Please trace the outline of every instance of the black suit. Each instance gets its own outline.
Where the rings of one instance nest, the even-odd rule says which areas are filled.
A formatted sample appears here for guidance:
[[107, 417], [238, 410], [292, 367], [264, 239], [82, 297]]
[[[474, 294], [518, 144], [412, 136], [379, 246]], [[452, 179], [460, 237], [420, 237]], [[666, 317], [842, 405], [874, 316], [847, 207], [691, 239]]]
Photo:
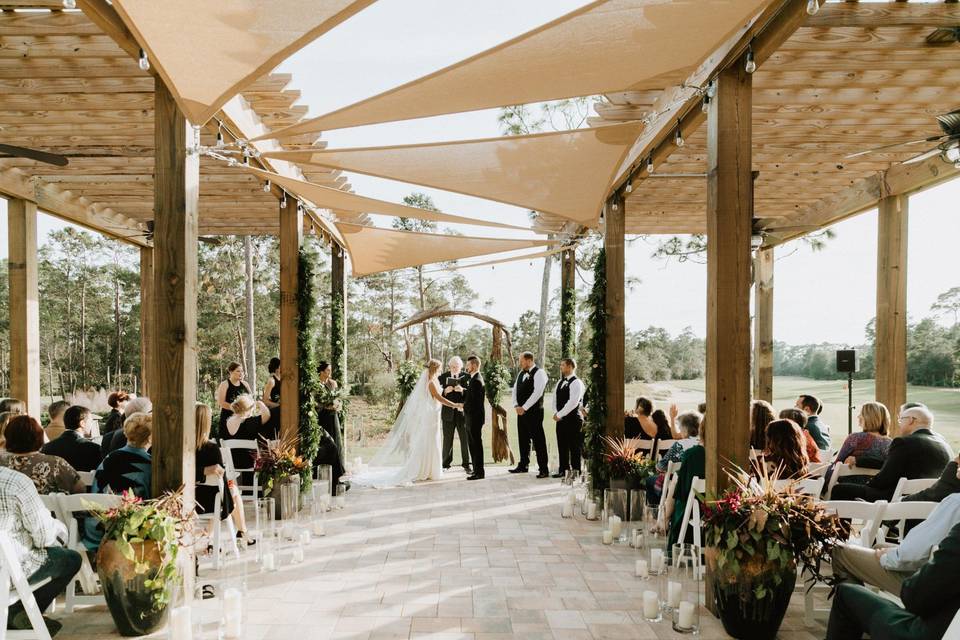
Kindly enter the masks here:
[[77, 471], [94, 471], [100, 464], [103, 457], [100, 446], [92, 440], [85, 438], [76, 430], [66, 429], [61, 435], [43, 446], [41, 452], [45, 454], [57, 456], [63, 458]]
[[862, 586], [850, 584], [841, 584], [833, 602], [827, 633], [827, 640], [860, 639], [865, 632], [869, 632], [873, 640], [940, 640], [960, 607], [960, 582], [956, 579], [960, 570], [960, 525], [955, 525], [942, 541], [930, 561], [903, 582], [900, 595], [904, 608]]
[[956, 461], [950, 461], [946, 466], [937, 481], [930, 487], [910, 495], [903, 498], [904, 501], [940, 502], [948, 496], [954, 493], [960, 492], [960, 479], [957, 478], [957, 465]]
[[889, 448], [886, 460], [879, 473], [864, 485], [839, 482], [835, 486], [831, 495], [832, 500], [852, 500], [861, 499], [873, 502], [879, 500], [890, 500], [901, 477], [910, 479], [927, 478], [937, 478], [953, 457], [953, 452], [942, 436], [924, 428], [917, 430], [910, 435], [895, 438]]
[[[453, 457], [453, 439], [455, 431], [460, 442], [461, 464], [466, 469], [470, 463], [469, 444], [464, 423], [465, 419], [464, 413], [451, 407], [444, 405], [441, 410], [442, 428], [442, 465], [445, 470], [451, 466]], [[459, 385], [463, 387], [467, 384], [467, 375], [462, 372], [459, 376], [454, 376], [448, 371], [439, 376], [439, 383], [444, 397], [452, 403], [463, 403], [464, 393], [452, 390], [448, 393], [443, 393], [447, 387], [455, 387]]]
[[473, 466], [474, 475], [480, 478], [484, 477], [484, 456], [482, 440], [482, 429], [485, 419], [485, 390], [482, 375], [478, 372], [469, 377], [464, 396], [464, 415], [465, 425], [469, 441], [470, 456]]

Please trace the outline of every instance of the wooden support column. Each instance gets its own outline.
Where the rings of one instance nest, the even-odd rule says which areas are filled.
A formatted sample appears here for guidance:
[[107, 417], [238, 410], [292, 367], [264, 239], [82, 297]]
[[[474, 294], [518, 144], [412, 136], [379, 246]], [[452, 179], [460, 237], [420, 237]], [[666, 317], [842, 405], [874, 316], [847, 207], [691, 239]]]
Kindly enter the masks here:
[[574, 246], [562, 252], [561, 257], [561, 346], [561, 357], [576, 357], [576, 320], [575, 316], [576, 310], [576, 251]]
[[758, 249], [754, 263], [755, 297], [754, 320], [754, 377], [753, 398], [773, 402], [773, 351], [774, 347], [773, 324], [774, 268], [774, 247]]
[[155, 369], [154, 347], [155, 325], [155, 311], [153, 247], [140, 247], [140, 281], [141, 285], [140, 304], [140, 339], [141, 357], [139, 394], [150, 397], [150, 384], [156, 374]]
[[195, 410], [197, 357], [196, 353], [197, 245], [199, 183], [199, 156], [192, 150], [198, 142], [197, 134], [186, 119], [162, 81], [155, 80], [155, 101], [154, 250], [153, 259], [154, 275], [153, 308], [146, 311], [154, 317], [153, 354], [155, 361], [149, 380], [153, 405], [152, 468], [152, 489], [155, 495], [184, 486], [184, 508], [192, 512], [195, 480], [194, 468], [196, 444]]
[[339, 384], [343, 385], [347, 383], [346, 307], [346, 289], [345, 251], [334, 241], [331, 245], [331, 313], [335, 315], [331, 316], [331, 326], [339, 325], [341, 332], [338, 337], [331, 331], [330, 360], [332, 367], [332, 376]]
[[37, 252], [37, 204], [27, 200], [14, 198], [8, 201], [8, 247], [10, 370], [10, 395], [25, 402], [27, 414], [39, 419], [41, 412], [40, 383], [39, 306]]
[[[876, 326], [875, 353], [875, 394], [877, 401], [883, 404], [895, 415], [906, 400], [906, 378], [907, 311], [906, 306], [907, 280], [908, 201], [906, 194], [884, 197], [879, 203], [877, 268]], [[892, 436], [896, 434], [896, 422]]]
[[624, 361], [625, 339], [625, 241], [625, 200], [623, 194], [618, 191], [606, 202], [605, 211], [604, 244], [606, 264], [606, 339], [605, 346], [607, 386], [606, 393], [607, 414], [606, 419], [606, 434], [612, 437], [622, 438], [624, 434], [623, 412], [625, 407], [625, 374]]
[[281, 203], [279, 212], [280, 226], [280, 326], [279, 330], [281, 370], [281, 400], [280, 434], [282, 440], [296, 439], [299, 429], [299, 367], [298, 344], [299, 321], [298, 306], [299, 274], [299, 264], [303, 233], [303, 215], [297, 199], [288, 195]]
[[715, 494], [728, 486], [728, 479], [723, 469], [731, 464], [747, 468], [749, 451], [751, 386], [750, 381], [751, 337], [750, 315], [752, 207], [751, 139], [751, 102], [752, 76], [744, 71], [744, 60], [738, 60], [719, 74], [715, 99], [711, 101], [708, 116], [707, 241], [707, 269], [708, 287], [706, 357], [706, 492]]

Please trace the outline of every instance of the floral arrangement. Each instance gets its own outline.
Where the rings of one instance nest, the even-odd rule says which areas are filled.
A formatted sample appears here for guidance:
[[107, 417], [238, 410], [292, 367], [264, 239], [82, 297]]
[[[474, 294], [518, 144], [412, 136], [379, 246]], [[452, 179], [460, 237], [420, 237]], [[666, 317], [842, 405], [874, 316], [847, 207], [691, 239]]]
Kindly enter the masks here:
[[640, 441], [636, 439], [615, 438], [608, 436], [603, 436], [607, 452], [604, 457], [608, 478], [616, 480], [627, 480], [633, 482], [641, 482], [656, 473], [655, 462], [649, 457], [637, 451]]
[[182, 500], [182, 489], [151, 500], [143, 500], [129, 491], [123, 492], [120, 504], [116, 507], [104, 510], [95, 505], [90, 505], [90, 511], [104, 527], [103, 541], [113, 540], [124, 558], [133, 563], [135, 572], [139, 575], [145, 574], [152, 569], [144, 557], [144, 548], [140, 547], [139, 558], [133, 544], [151, 541], [157, 544], [161, 560], [153, 576], [144, 582], [144, 586], [152, 591], [153, 608], [156, 612], [171, 602], [171, 589], [178, 575], [176, 564], [179, 549], [186, 545], [192, 531], [194, 511], [184, 514]]
[[493, 407], [499, 406], [502, 394], [510, 388], [511, 380], [511, 374], [509, 368], [500, 362], [495, 362], [491, 359], [484, 363], [482, 374], [484, 382], [486, 396]]
[[283, 478], [301, 475], [309, 469], [310, 463], [307, 459], [297, 454], [296, 444], [297, 440], [295, 437], [277, 441], [265, 441], [259, 449], [255, 459], [254, 469], [258, 476], [259, 483], [266, 495], [272, 494], [275, 483]]
[[821, 574], [821, 559], [828, 556], [838, 541], [847, 539], [847, 526], [834, 514], [829, 513], [816, 498], [796, 491], [796, 480], [792, 480], [786, 487], [777, 488], [778, 473], [758, 466], [756, 472], [759, 477], [752, 478], [740, 468], [729, 474], [735, 484], [719, 498], [705, 503], [704, 511], [705, 543], [719, 572], [723, 573], [724, 581], [716, 588], [727, 590], [746, 584], [752, 585], [751, 593], [740, 593], [740, 599], [765, 599], [783, 580], [783, 574], [795, 571], [798, 564], [808, 578], [832, 584], [832, 578]]
[[348, 401], [348, 394], [344, 386], [339, 386], [332, 388], [320, 383], [317, 393], [317, 405], [322, 408], [333, 407], [333, 410], [339, 412], [343, 410]]

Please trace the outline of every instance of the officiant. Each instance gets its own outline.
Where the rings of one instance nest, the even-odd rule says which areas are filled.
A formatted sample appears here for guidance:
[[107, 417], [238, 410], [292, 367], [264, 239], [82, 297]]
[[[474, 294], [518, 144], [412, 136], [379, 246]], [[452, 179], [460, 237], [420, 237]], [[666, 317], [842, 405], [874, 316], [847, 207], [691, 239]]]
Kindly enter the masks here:
[[[451, 467], [453, 459], [453, 440], [455, 431], [460, 444], [461, 465], [468, 475], [472, 473], [470, 464], [469, 445], [464, 424], [464, 412], [444, 405], [441, 410], [442, 430], [442, 464], [444, 471]], [[438, 378], [442, 394], [449, 401], [459, 404], [463, 402], [467, 377], [463, 370], [463, 360], [458, 356], [453, 356], [448, 363], [448, 371], [441, 374]]]

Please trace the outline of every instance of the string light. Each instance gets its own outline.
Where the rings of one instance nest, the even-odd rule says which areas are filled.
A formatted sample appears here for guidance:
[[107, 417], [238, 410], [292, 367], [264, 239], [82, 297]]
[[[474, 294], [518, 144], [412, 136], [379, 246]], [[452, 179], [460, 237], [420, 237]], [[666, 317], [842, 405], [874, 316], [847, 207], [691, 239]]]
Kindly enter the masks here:
[[632, 182], [628, 182], [625, 187], [625, 191], [627, 194], [632, 193], [633, 187], [633, 186]]
[[249, 166], [249, 158], [246, 156], [244, 156], [242, 160], [242, 164], [245, 166]]
[[646, 164], [646, 169], [648, 173], [653, 173], [654, 171], [654, 162], [653, 164], [652, 156], [648, 156]]
[[617, 202], [613, 202], [612, 206], [612, 210], [614, 211], [618, 211], [619, 210], [619, 206]]
[[63, 8], [66, 9], [70, 10], [72, 9], [76, 9], [76, 0], [63, 0]]
[[270, 180], [266, 180], [266, 181], [263, 186], [263, 191], [268, 194], [271, 190], [272, 185]]
[[746, 73], [752, 74], [757, 70], [757, 65], [755, 60], [755, 56], [751, 44], [748, 49], [746, 56], [745, 69]]
[[701, 105], [701, 109], [703, 113], [707, 113], [709, 111], [709, 107], [711, 100], [709, 93], [708, 93], [703, 96]]
[[808, 0], [806, 8], [807, 15], [816, 15], [820, 9], [820, 5], [819, 0]]
[[716, 94], [716, 86], [715, 81], [711, 80], [708, 84], [706, 90], [706, 97], [712, 99]]
[[678, 148], [683, 146], [686, 143], [682, 135], [681, 127], [681, 123], [678, 117], [677, 124], [677, 128], [675, 136], [675, 144]]
[[286, 193], [287, 192], [283, 191], [282, 192], [280, 203], [281, 208], [286, 208], [287, 206], [287, 200]]
[[218, 127], [216, 137], [216, 147], [218, 148], [222, 147], [224, 143], [224, 139], [222, 131], [222, 122], [218, 123]]
[[147, 55], [142, 47], [139, 51], [139, 56], [138, 65], [141, 70], [145, 71], [149, 71], [150, 67], [150, 63]]

